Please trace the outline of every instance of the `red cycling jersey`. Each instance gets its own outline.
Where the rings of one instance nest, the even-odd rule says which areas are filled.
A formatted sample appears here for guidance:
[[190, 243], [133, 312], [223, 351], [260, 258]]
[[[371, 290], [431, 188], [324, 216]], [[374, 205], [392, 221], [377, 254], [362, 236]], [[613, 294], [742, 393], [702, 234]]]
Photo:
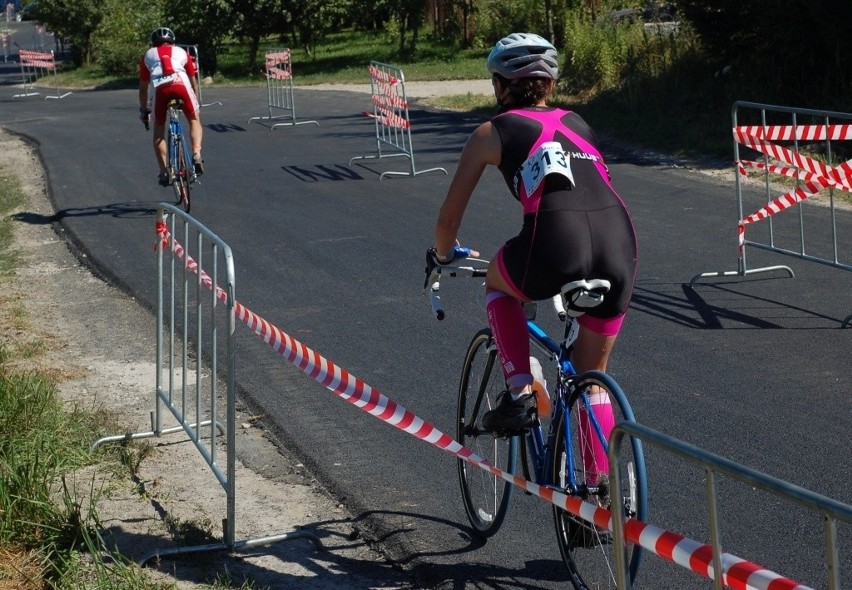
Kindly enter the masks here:
[[165, 125], [167, 103], [172, 99], [182, 100], [184, 104], [183, 112], [190, 120], [198, 117], [199, 105], [189, 78], [196, 78], [197, 70], [194, 61], [184, 49], [174, 45], [164, 44], [147, 50], [140, 60], [139, 69], [139, 80], [149, 84], [149, 107], [154, 114], [155, 125]]

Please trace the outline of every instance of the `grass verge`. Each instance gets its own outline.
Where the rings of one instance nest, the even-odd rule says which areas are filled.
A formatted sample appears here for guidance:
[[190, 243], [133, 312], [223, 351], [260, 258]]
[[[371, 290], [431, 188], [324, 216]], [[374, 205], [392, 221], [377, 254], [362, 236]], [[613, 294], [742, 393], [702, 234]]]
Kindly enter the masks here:
[[108, 415], [66, 405], [58, 395], [56, 377], [48, 372], [34, 370], [28, 361], [44, 354], [50, 337], [35, 336], [24, 304], [14, 296], [15, 271], [21, 260], [13, 249], [14, 223], [9, 214], [27, 203], [19, 180], [7, 169], [0, 166], [0, 294], [0, 402], [0, 578], [0, 589], [33, 590], [47, 588], [59, 590], [94, 588], [105, 590], [164, 590], [176, 588], [173, 584], [153, 583], [146, 572], [107, 545], [100, 533], [97, 505], [108, 479], [102, 476], [103, 470], [120, 475], [122, 467], [116, 451], [91, 451], [91, 444], [108, 424]]

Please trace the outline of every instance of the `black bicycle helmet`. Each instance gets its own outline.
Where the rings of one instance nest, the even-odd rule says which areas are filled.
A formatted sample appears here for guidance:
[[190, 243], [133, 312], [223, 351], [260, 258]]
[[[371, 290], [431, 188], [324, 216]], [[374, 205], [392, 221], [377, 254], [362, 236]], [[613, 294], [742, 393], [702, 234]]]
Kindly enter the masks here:
[[558, 76], [557, 52], [554, 46], [545, 39], [538, 35], [530, 33], [513, 33], [498, 41], [488, 56], [486, 66], [492, 74], [496, 73], [509, 80], [532, 77], [545, 78], [556, 80]]
[[153, 46], [159, 46], [166, 43], [174, 44], [176, 40], [174, 32], [169, 28], [163, 27], [159, 27], [152, 32], [151, 37], [151, 42]]

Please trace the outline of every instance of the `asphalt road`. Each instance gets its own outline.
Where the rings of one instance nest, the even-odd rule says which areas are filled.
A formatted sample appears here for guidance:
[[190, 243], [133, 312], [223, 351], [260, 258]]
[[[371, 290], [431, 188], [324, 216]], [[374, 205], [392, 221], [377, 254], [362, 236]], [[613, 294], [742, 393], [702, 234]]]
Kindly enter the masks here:
[[[407, 169], [403, 159], [347, 164], [353, 156], [375, 154], [374, 124], [360, 113], [370, 107], [365, 94], [296, 89], [297, 118], [320, 123], [273, 130], [247, 120], [267, 113], [265, 88], [205, 88], [204, 102], [222, 101], [204, 110], [206, 173], [194, 194], [193, 215], [232, 246], [236, 262], [238, 301], [445, 432], [452, 432], [455, 394], [463, 350], [484, 319], [473, 284], [455, 283], [446, 287], [447, 320], [436, 323], [421, 292], [423, 258], [449, 177], [439, 173], [378, 180], [381, 171]], [[797, 277], [768, 274], [687, 285], [696, 273], [736, 269], [736, 207], [732, 176], [722, 180], [604, 146], [615, 185], [630, 206], [639, 235], [641, 270], [632, 307], [610, 368], [630, 397], [640, 422], [748, 466], [852, 504], [850, 336], [840, 325], [852, 312], [852, 276], [847, 271], [751, 249], [748, 265], [789, 264]], [[387, 553], [431, 587], [553, 588], [566, 586], [547, 505], [533, 498], [518, 496], [503, 531], [485, 544], [472, 541], [458, 493], [454, 460], [341, 401], [285, 363], [247, 330], [238, 331], [238, 383], [253, 405], [266, 414], [282, 439], [372, 531]], [[62, 100], [10, 97], [18, 90], [0, 85], [0, 126], [36, 141], [46, 167], [56, 212], [55, 219], [22, 216], [31, 223], [55, 223], [94, 268], [147, 305], [153, 305], [156, 286], [151, 256], [156, 205], [172, 195], [158, 186], [149, 136], [138, 121], [136, 91], [77, 91]], [[816, 588], [826, 587], [821, 518], [742, 484], [724, 480], [719, 483], [724, 549]], [[709, 540], [702, 470], [649, 448], [652, 523], [703, 542]], [[462, 230], [463, 240], [489, 255], [520, 226], [520, 215], [496, 172], [489, 171], [473, 200]], [[417, 169], [443, 166], [452, 173], [463, 142], [480, 119], [414, 107], [411, 112]], [[649, 557], [639, 588], [706, 588], [710, 585], [684, 570]], [[840, 526], [844, 587], [852, 586], [852, 527]], [[852, 256], [852, 215], [843, 211], [836, 218], [842, 257]], [[795, 246], [793, 211], [774, 226], [780, 239]], [[810, 252], [826, 252], [832, 236], [820, 229], [807, 235]], [[803, 214], [808, 227], [824, 227], [825, 208], [808, 207]]]

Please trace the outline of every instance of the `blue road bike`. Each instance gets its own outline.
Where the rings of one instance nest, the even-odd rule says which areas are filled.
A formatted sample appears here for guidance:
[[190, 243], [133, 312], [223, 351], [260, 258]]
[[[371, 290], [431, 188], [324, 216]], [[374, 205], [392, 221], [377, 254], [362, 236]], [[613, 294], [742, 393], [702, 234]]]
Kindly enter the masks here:
[[[591, 407], [588, 393], [605, 391], [610, 398], [617, 422], [635, 419], [627, 397], [613, 378], [599, 370], [577, 374], [570, 360], [571, 347], [580, 329], [575, 319], [586, 309], [600, 302], [608, 289], [606, 281], [579, 281], [564, 286], [562, 295], [553, 299], [559, 320], [565, 324], [562, 341], [554, 340], [536, 321], [536, 303], [525, 305], [531, 350], [542, 365], [555, 367], [555, 378], [550, 388], [551, 412], [523, 435], [505, 435], [484, 430], [480, 424], [482, 415], [497, 406], [497, 396], [507, 388], [490, 329], [482, 329], [472, 338], [465, 355], [458, 393], [456, 429], [459, 442], [504, 471], [514, 474], [520, 469], [526, 479], [598, 506], [617, 511], [624, 517], [646, 520], [648, 508], [647, 473], [641, 441], [633, 439], [617, 454], [623, 481], [616, 482], [587, 473], [581, 456], [591, 443], [590, 430], [606, 450], [608, 443]], [[559, 549], [573, 585], [577, 590], [616, 589], [615, 557], [612, 537], [609, 532], [554, 506], [553, 513]], [[458, 473], [465, 511], [476, 535], [483, 538], [496, 534], [507, 515], [514, 485], [464, 460], [458, 460]], [[437, 319], [445, 317], [440, 300], [440, 280], [442, 276], [484, 277], [488, 261], [473, 259], [464, 260], [464, 265], [435, 266], [427, 256], [426, 284]], [[636, 579], [644, 549], [629, 543], [625, 547], [630, 583]], [[609, 505], [613, 485], [620, 486], [623, 505], [616, 507]], [[593, 427], [583, 429], [580, 424], [581, 412]]]
[[197, 179], [191, 155], [191, 148], [187, 137], [184, 133], [183, 126], [180, 119], [183, 103], [179, 99], [169, 102], [167, 121], [168, 122], [166, 139], [167, 145], [167, 170], [170, 181], [175, 191], [176, 203], [182, 206], [188, 214], [191, 208], [191, 185], [195, 183]]

